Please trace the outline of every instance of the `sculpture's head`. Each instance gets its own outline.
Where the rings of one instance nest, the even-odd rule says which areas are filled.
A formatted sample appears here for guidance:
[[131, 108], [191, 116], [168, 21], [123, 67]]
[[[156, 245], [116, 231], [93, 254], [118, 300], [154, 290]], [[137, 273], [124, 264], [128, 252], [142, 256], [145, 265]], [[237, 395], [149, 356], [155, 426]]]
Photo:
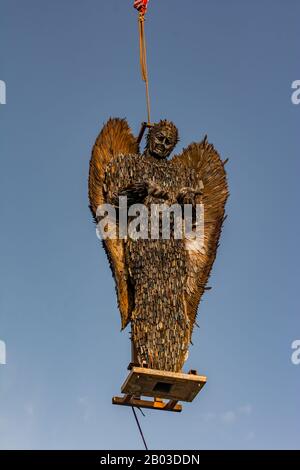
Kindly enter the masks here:
[[162, 120], [151, 128], [147, 136], [146, 151], [152, 156], [158, 159], [165, 159], [169, 156], [179, 140], [178, 135], [178, 131], [176, 127], [172, 122], [166, 120]]

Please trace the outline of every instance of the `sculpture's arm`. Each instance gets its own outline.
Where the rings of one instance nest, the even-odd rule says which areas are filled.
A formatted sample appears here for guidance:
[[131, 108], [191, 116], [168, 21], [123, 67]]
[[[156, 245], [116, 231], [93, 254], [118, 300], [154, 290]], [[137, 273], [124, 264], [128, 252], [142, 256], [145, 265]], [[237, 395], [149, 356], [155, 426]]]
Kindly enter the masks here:
[[109, 202], [116, 207], [120, 206], [119, 205], [119, 197], [127, 197], [127, 204], [130, 205], [138, 203], [143, 203], [144, 199], [147, 197], [148, 191], [147, 187], [147, 183], [143, 181], [138, 181], [140, 182], [135, 182], [122, 186], [115, 192], [112, 195]]
[[168, 196], [168, 192], [163, 189], [155, 183], [142, 180], [120, 187], [118, 191], [113, 193], [111, 198], [109, 202], [116, 207], [120, 206], [119, 205], [119, 197], [123, 196], [127, 196], [127, 203], [129, 206], [133, 204], [139, 203], [143, 203], [147, 196], [151, 195], [158, 198], [167, 199], [169, 195]]
[[188, 204], [192, 204], [194, 207], [196, 204], [196, 197], [202, 195], [202, 192], [200, 188], [183, 187], [177, 194], [177, 198], [176, 196], [177, 202], [181, 205]]

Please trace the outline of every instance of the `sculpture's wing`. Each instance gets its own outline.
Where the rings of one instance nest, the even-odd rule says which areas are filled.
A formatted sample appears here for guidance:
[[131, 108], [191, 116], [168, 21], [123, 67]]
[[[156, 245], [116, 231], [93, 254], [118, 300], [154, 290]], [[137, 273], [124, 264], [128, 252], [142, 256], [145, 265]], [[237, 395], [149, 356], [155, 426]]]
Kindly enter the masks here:
[[[92, 156], [90, 161], [89, 178], [89, 195], [90, 207], [93, 215], [96, 221], [97, 206], [107, 202], [104, 183], [106, 167], [112, 159], [120, 155], [137, 154], [139, 151], [137, 140], [133, 135], [127, 122], [125, 119], [114, 118], [109, 120], [105, 125], [97, 138], [92, 151]], [[112, 239], [107, 239], [103, 242], [115, 280], [119, 307], [122, 321], [122, 328], [125, 328], [129, 321], [131, 312], [133, 307], [128, 280], [127, 270], [125, 262], [124, 245], [124, 240]]]
[[187, 167], [193, 169], [199, 186], [202, 190], [202, 196], [198, 196], [203, 204], [204, 214], [204, 241], [200, 250], [196, 248], [194, 244], [191, 251], [189, 243], [186, 243], [186, 247], [188, 259], [188, 273], [185, 300], [187, 312], [189, 318], [191, 322], [191, 333], [196, 318], [198, 306], [210, 274], [215, 259], [224, 218], [225, 208], [225, 204], [228, 197], [228, 189], [224, 165], [219, 155], [212, 145], [208, 143], [206, 138], [200, 143], [193, 143], [186, 149], [184, 149], [182, 154], [174, 157], [172, 161], [174, 165], [186, 168]]

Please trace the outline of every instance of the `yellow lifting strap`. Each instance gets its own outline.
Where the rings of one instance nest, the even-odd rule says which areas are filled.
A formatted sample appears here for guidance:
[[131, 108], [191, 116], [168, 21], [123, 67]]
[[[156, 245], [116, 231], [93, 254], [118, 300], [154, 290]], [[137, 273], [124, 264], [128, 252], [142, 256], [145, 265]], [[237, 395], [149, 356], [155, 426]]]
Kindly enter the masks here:
[[147, 116], [149, 126], [151, 123], [151, 110], [150, 106], [149, 85], [147, 63], [146, 37], [145, 39], [145, 14], [140, 12], [138, 17], [139, 31], [140, 58], [141, 73], [142, 79], [145, 82], [146, 90]]

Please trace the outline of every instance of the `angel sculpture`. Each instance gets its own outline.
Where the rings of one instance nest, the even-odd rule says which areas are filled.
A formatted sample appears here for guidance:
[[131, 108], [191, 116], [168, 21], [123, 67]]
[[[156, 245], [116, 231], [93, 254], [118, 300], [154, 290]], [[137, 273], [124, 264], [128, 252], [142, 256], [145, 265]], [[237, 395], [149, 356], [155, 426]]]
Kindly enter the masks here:
[[153, 125], [148, 132], [144, 153], [140, 154], [138, 142], [125, 119], [110, 119], [102, 129], [93, 147], [89, 175], [89, 193], [90, 207], [95, 220], [99, 222], [97, 208], [104, 204], [111, 204], [118, 209], [118, 197], [127, 196], [129, 205], [141, 203], [148, 208], [161, 203], [170, 206], [174, 204], [191, 204], [193, 208], [200, 203], [204, 209], [204, 234], [201, 245], [184, 238], [178, 239], [171, 235], [169, 239], [133, 238], [106, 238], [103, 242], [115, 281], [123, 329], [130, 323], [137, 364], [142, 367], [173, 372], [180, 372], [186, 359], [200, 300], [204, 292], [215, 258], [224, 217], [225, 204], [228, 196], [228, 190], [224, 165], [214, 147], [207, 142], [207, 138], [184, 149], [181, 155], [168, 159], [178, 141], [178, 131], [173, 123], [165, 120]]

